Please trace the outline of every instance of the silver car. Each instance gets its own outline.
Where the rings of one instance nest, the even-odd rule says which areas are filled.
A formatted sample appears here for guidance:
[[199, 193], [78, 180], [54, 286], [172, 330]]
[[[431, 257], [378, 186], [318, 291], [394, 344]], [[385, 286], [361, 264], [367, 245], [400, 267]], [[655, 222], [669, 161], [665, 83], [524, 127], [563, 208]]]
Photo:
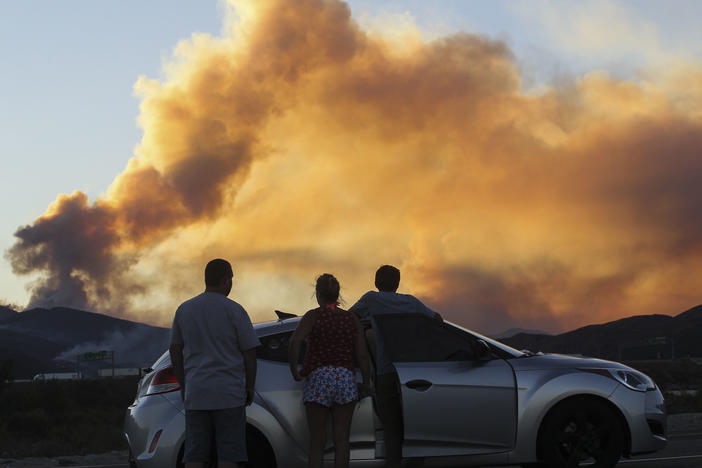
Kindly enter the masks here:
[[[531, 467], [614, 466], [621, 457], [660, 450], [666, 443], [666, 410], [662, 394], [650, 377], [619, 363], [588, 358], [520, 351], [449, 322], [441, 323], [417, 314], [396, 314], [377, 317], [376, 327], [365, 330], [370, 353], [374, 359], [374, 333], [381, 333], [397, 370], [402, 397], [404, 424], [403, 456], [423, 459], [426, 466], [522, 465]], [[302, 398], [303, 382], [295, 382], [289, 372], [287, 352], [288, 342], [300, 319], [280, 313], [277, 321], [254, 325], [262, 344], [258, 351], [258, 371], [254, 404], [247, 408], [247, 443], [250, 467], [291, 468], [307, 466], [308, 428]], [[181, 467], [184, 442], [184, 407], [167, 351], [139, 382], [135, 402], [127, 409], [124, 426], [132, 467]], [[351, 466], [384, 466], [384, 450], [382, 425], [371, 397], [357, 402], [350, 435]], [[326, 448], [325, 459], [333, 460], [332, 443]]]

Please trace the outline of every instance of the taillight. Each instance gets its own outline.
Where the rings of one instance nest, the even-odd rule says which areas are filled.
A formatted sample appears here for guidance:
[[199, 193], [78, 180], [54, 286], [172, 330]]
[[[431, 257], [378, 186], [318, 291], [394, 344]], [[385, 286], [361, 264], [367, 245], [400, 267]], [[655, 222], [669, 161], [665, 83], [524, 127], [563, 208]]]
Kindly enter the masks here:
[[145, 394], [146, 396], [150, 395], [161, 394], [181, 390], [175, 374], [175, 370], [173, 366], [168, 366], [156, 372], [150, 381], [149, 386]]

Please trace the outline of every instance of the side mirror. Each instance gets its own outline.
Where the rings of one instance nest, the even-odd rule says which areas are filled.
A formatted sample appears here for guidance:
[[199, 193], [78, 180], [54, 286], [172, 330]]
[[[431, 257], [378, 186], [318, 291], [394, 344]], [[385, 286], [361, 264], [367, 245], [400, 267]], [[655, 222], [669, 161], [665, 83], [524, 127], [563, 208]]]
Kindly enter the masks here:
[[491, 350], [488, 344], [483, 340], [478, 339], [476, 342], [475, 351], [476, 358], [479, 360], [483, 360], [490, 359], [492, 356]]

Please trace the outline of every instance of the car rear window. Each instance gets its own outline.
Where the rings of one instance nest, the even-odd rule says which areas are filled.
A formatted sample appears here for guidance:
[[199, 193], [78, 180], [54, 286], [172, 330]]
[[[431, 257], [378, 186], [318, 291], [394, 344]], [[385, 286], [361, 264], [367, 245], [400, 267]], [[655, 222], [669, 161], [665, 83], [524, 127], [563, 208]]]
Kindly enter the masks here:
[[[282, 362], [289, 362], [288, 351], [289, 343], [293, 332], [287, 332], [266, 336], [260, 338], [262, 345], [257, 348], [257, 358], [271, 361]], [[301, 348], [300, 355], [298, 360], [299, 364], [303, 362], [307, 343], [303, 342]]]

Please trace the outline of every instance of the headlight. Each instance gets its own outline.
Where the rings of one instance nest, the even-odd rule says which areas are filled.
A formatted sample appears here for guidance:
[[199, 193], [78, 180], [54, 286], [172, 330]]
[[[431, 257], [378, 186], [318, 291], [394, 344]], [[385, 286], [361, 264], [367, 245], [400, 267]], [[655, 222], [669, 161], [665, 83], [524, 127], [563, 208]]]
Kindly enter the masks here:
[[656, 389], [656, 385], [652, 379], [646, 375], [638, 371], [632, 369], [602, 368], [581, 368], [578, 370], [597, 374], [612, 378], [629, 388], [633, 390], [642, 392], [651, 391]]
[[656, 386], [653, 380], [646, 375], [638, 371], [630, 370], [610, 369], [610, 371], [616, 380], [628, 387], [634, 390], [643, 391], [655, 390]]

